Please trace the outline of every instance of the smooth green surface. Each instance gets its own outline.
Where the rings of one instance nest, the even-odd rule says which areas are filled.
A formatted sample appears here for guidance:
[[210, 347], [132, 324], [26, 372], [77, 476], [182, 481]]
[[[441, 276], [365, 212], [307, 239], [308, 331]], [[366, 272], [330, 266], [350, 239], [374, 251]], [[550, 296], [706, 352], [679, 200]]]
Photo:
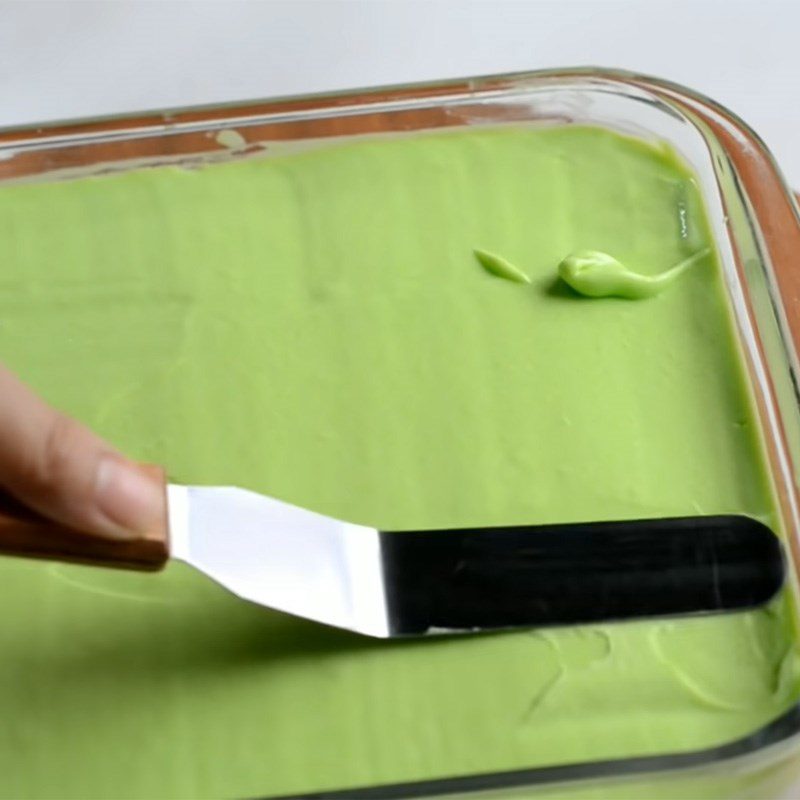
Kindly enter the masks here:
[[[139, 459], [165, 463], [172, 478], [186, 483], [237, 484], [352, 521], [391, 528], [526, 523], [736, 512], [772, 521], [774, 511], [755, 424], [713, 254], [687, 272], [669, 291], [639, 304], [615, 298], [584, 302], [556, 277], [556, 267], [569, 252], [594, 248], [658, 274], [710, 244], [692, 178], [669, 153], [592, 128], [496, 130], [372, 142], [189, 171], [164, 167], [111, 177], [0, 189], [0, 356], [52, 401], [84, 420]], [[797, 658], [787, 605], [733, 616], [410, 642], [371, 641], [249, 606], [181, 566], [155, 577], [7, 560], [0, 568], [0, 796], [8, 798], [206, 798], [258, 796], [708, 747], [750, 733], [788, 707], [798, 697]], [[531, 286], [513, 285], [475, 268], [477, 245], [525, 267]]]

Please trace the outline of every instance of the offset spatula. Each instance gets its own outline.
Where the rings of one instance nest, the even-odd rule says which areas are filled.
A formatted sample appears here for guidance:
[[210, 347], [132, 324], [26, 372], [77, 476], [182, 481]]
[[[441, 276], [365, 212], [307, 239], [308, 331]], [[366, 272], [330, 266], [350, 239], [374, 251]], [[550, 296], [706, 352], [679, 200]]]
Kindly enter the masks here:
[[170, 558], [187, 562], [244, 599], [292, 614], [377, 637], [387, 637], [573, 624], [647, 617], [732, 611], [764, 604], [779, 590], [785, 577], [781, 543], [767, 526], [744, 516], [716, 516], [579, 524], [385, 532], [336, 520], [255, 493], [235, 488], [187, 487], [168, 485], [168, 521], [143, 539], [127, 542], [102, 540], [61, 528], [6, 499], [0, 512], [0, 553], [137, 569], [161, 569]]

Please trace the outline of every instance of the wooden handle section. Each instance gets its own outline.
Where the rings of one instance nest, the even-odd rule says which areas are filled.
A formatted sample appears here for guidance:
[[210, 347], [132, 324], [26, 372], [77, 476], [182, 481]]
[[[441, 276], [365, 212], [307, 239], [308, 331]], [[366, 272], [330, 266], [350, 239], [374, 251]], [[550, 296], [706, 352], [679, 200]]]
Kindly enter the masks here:
[[[4, 555], [78, 563], [97, 566], [154, 571], [163, 567], [169, 558], [169, 546], [166, 501], [164, 517], [152, 531], [135, 540], [112, 540], [76, 531], [53, 522], [30, 510], [10, 496], [0, 493], [0, 555]], [[159, 467], [148, 465], [143, 468], [159, 479], [166, 487], [164, 471]]]

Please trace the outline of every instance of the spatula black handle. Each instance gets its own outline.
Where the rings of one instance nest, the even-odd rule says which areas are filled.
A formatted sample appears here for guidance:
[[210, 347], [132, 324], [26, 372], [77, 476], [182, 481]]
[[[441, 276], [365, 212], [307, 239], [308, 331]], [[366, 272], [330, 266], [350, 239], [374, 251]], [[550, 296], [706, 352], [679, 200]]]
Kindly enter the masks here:
[[785, 565], [780, 541], [765, 524], [744, 516], [710, 516], [597, 523], [381, 533], [384, 567], [393, 626], [397, 633], [417, 634], [431, 628], [466, 629], [564, 625], [677, 615], [724, 612], [754, 607], [768, 602], [784, 583]]

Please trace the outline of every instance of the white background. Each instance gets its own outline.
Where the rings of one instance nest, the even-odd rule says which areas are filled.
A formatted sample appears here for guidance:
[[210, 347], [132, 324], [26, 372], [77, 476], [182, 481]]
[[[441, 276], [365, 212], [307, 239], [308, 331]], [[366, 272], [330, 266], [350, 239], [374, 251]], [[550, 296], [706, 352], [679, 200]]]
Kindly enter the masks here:
[[800, 187], [800, 2], [791, 0], [429, 0], [296, 0], [291, 2], [0, 2], [0, 126], [148, 109], [555, 66], [596, 65], [622, 67], [666, 77], [705, 92], [737, 112], [759, 132], [777, 156], [791, 182]]

